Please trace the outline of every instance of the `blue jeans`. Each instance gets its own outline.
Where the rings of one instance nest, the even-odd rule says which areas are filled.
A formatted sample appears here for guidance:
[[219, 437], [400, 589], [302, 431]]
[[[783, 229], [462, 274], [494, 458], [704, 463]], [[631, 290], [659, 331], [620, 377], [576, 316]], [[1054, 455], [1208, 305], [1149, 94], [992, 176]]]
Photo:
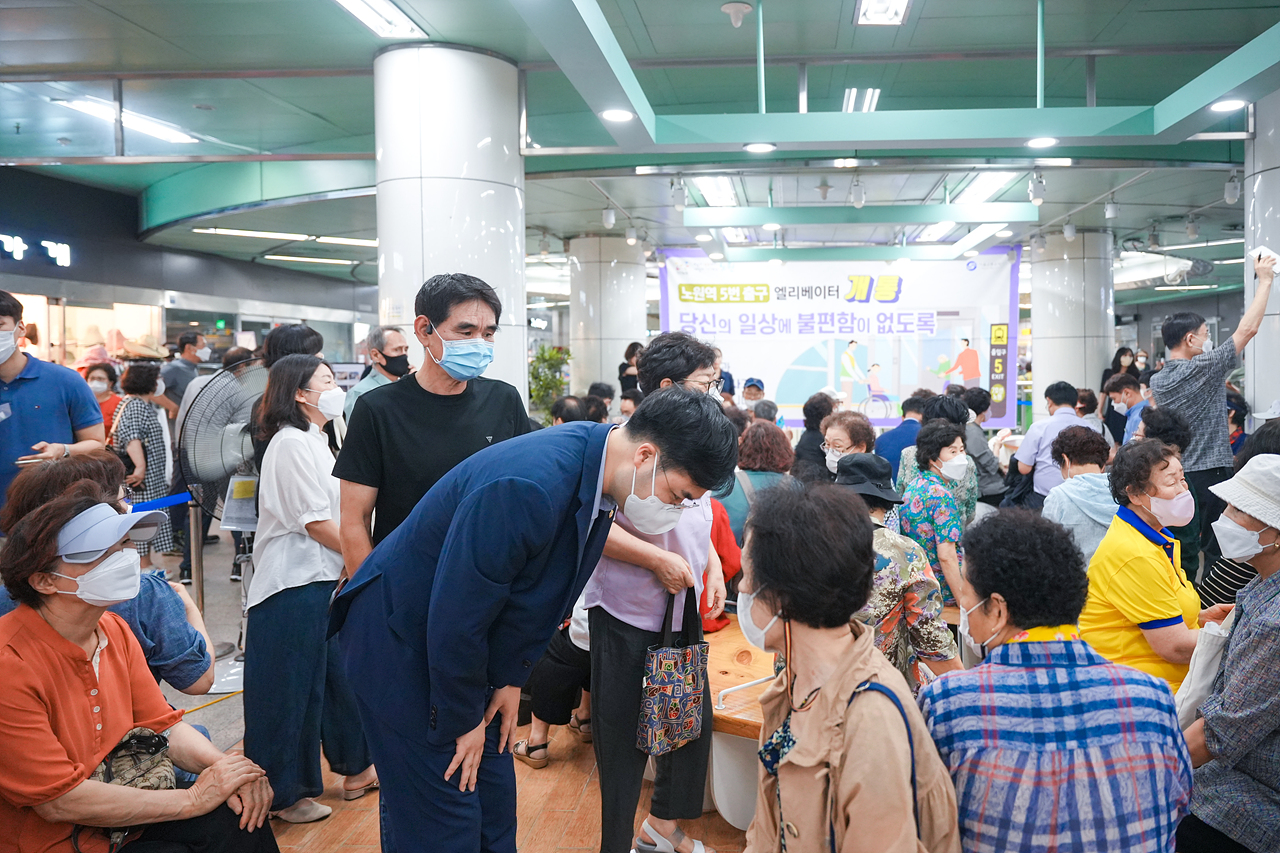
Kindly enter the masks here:
[[373, 763], [360, 722], [359, 713], [341, 665], [335, 640], [325, 641], [329, 599], [337, 582], [328, 581], [282, 590], [250, 608], [246, 630], [244, 683], [245, 755], [265, 770], [275, 792], [271, 810], [285, 809], [305, 797], [319, 796], [323, 791], [321, 748], [333, 772], [344, 776], [360, 774]]

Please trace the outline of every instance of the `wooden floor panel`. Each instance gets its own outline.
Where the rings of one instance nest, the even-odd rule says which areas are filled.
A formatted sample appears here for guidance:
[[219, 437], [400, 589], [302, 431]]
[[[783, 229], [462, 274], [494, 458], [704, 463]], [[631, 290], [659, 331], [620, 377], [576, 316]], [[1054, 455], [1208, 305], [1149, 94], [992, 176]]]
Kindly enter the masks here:
[[[592, 746], [583, 743], [561, 726], [552, 730], [549, 765], [538, 771], [516, 761], [517, 792], [517, 845], [520, 853], [593, 853], [600, 848], [600, 799]], [[375, 792], [350, 803], [341, 799], [341, 777], [325, 770], [325, 793], [318, 799], [335, 810], [329, 818], [312, 824], [294, 825], [277, 820], [272, 822], [281, 850], [290, 853], [329, 853], [333, 851], [376, 853], [379, 849], [378, 796]], [[708, 812], [698, 819], [681, 823], [688, 833], [721, 853], [741, 853], [745, 834], [728, 825], [716, 812]], [[647, 809], [652, 784], [645, 782], [636, 818], [636, 828]], [[520, 730], [517, 739], [527, 736], [526, 726]]]

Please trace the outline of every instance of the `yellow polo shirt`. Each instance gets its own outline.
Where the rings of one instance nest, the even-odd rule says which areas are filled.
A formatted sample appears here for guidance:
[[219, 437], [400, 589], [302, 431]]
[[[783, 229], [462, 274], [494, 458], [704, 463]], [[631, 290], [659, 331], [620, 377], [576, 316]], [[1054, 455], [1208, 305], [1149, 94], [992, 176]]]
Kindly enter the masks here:
[[1080, 636], [1101, 655], [1112, 662], [1130, 666], [1166, 680], [1175, 693], [1188, 671], [1188, 665], [1169, 663], [1152, 650], [1142, 630], [1182, 623], [1193, 630], [1199, 627], [1200, 598], [1180, 567], [1180, 545], [1165, 529], [1155, 531], [1127, 507], [1121, 506], [1088, 566], [1089, 585], [1088, 598], [1079, 620]]

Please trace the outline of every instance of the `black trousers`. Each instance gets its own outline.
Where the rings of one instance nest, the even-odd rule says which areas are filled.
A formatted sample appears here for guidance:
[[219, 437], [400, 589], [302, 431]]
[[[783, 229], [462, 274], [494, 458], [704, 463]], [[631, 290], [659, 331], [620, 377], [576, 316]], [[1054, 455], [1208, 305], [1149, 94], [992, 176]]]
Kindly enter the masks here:
[[1182, 547], [1182, 566], [1189, 579], [1196, 585], [1200, 562], [1199, 553], [1204, 552], [1206, 570], [1222, 556], [1211, 524], [1218, 519], [1226, 506], [1225, 502], [1210, 491], [1210, 487], [1229, 479], [1233, 473], [1231, 467], [1219, 467], [1205, 470], [1185, 473], [1185, 478], [1194, 497], [1196, 506], [1195, 515], [1190, 523], [1180, 528], [1171, 528]]
[[[661, 643], [661, 633], [637, 629], [597, 607], [589, 610], [592, 698], [592, 732], [601, 790], [602, 814], [601, 853], [627, 853], [632, 847], [636, 811], [648, 756], [636, 746], [647, 649]], [[709, 683], [704, 691], [702, 737], [656, 759], [656, 773], [650, 810], [654, 817], [665, 820], [693, 819], [701, 816], [712, 737], [713, 713]]]
[[1254, 853], [1250, 849], [1240, 844], [1218, 830], [1202, 821], [1193, 814], [1188, 813], [1178, 825], [1176, 833], [1176, 847], [1179, 853]]
[[578, 706], [578, 690], [590, 691], [591, 679], [591, 654], [572, 644], [567, 626], [555, 634], [543, 656], [535, 666], [526, 684], [526, 691], [531, 695], [531, 713], [542, 721], [554, 725], [569, 724], [573, 710]]
[[239, 817], [224, 804], [208, 814], [190, 819], [160, 823], [149, 826], [140, 838], [125, 845], [123, 850], [133, 853], [278, 853], [279, 849], [269, 820], [260, 828], [250, 832], [239, 828]]

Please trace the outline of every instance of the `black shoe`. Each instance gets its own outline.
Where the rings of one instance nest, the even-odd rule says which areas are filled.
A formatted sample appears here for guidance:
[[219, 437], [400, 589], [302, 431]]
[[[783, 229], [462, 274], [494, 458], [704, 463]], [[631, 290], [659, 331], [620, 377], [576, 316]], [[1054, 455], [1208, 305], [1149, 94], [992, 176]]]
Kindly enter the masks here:
[[179, 580], [182, 585], [191, 585], [192, 581], [192, 576], [190, 567], [184, 569], [180, 569], [180, 578]]
[[218, 535], [211, 534], [204, 537], [203, 541], [204, 545], [209, 546], [218, 544], [221, 541]]
[[239, 562], [235, 562], [232, 567], [230, 577], [231, 582], [242, 582], [242, 570]]

